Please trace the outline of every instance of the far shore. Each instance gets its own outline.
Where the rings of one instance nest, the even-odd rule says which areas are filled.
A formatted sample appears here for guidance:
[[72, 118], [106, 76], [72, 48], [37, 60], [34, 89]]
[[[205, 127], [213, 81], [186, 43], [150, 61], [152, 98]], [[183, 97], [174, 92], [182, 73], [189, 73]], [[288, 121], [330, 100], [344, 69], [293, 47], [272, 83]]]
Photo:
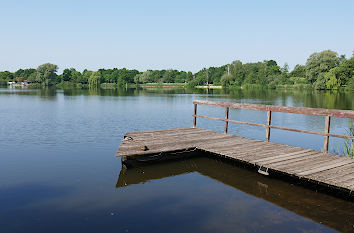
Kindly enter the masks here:
[[197, 86], [194, 88], [207, 89], [222, 89], [222, 86], [207, 85], [205, 86]]

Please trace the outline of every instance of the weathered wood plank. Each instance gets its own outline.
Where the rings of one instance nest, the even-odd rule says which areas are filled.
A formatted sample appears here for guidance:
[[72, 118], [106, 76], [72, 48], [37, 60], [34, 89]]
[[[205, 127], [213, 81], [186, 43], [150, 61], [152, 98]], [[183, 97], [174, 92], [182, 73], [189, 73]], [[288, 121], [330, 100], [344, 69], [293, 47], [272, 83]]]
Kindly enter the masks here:
[[343, 174], [339, 177], [337, 177], [334, 179], [329, 180], [337, 184], [343, 183], [345, 184], [349, 182], [353, 179], [354, 179], [354, 171], [350, 172], [352, 173]]
[[151, 138], [143, 140], [140, 139], [135, 137], [131, 140], [128, 140], [123, 142], [121, 147], [123, 148], [127, 148], [136, 146], [142, 144], [154, 145], [165, 144], [173, 143], [188, 142], [194, 142], [198, 143], [202, 140], [203, 142], [208, 143], [211, 139], [212, 141], [233, 138], [231, 135], [226, 135], [214, 134], [216, 135], [207, 134], [202, 136], [199, 134], [195, 135], [187, 135], [184, 137], [179, 136], [166, 139], [167, 138], [157, 138], [153, 139]]
[[[173, 131], [165, 131], [159, 132], [161, 131], [155, 132], [151, 132], [139, 134], [132, 133], [128, 133], [124, 136], [129, 137], [135, 137], [141, 139], [150, 138], [161, 138], [167, 136], [170, 138], [170, 137], [177, 136], [185, 136], [190, 134], [194, 134], [199, 133], [204, 134], [207, 132], [200, 129], [194, 128], [188, 128], [188, 130], [178, 130], [180, 129]], [[208, 133], [216, 133], [212, 131], [211, 131]]]
[[308, 163], [309, 159], [311, 161], [320, 157], [323, 154], [316, 152], [311, 151], [306, 153], [305, 153], [298, 156], [282, 160], [276, 162], [266, 163], [265, 161], [264, 166], [270, 166], [277, 169], [286, 169], [289, 165], [294, 167], [296, 166], [300, 166], [303, 164], [304, 164]]
[[207, 148], [218, 149], [228, 147], [230, 147], [242, 144], [250, 143], [254, 143], [254, 141], [247, 139], [239, 137], [237, 138], [232, 135], [230, 135], [231, 137], [227, 139], [225, 139], [221, 141], [216, 141], [212, 143], [208, 144], [201, 142], [200, 141], [200, 145], [203, 145], [203, 148]]
[[262, 159], [271, 156], [277, 155], [281, 155], [294, 152], [301, 150], [301, 148], [279, 148], [281, 149], [274, 148], [274, 149], [264, 152], [262, 151], [258, 153], [254, 153], [251, 155], [248, 154], [244, 155], [238, 155], [238, 158], [243, 159], [247, 161], [251, 161], [259, 159]]
[[[196, 128], [197, 123], [197, 119], [196, 116], [194, 116], [193, 121], [193, 128]], [[194, 115], [197, 115], [197, 104], [194, 104]]]
[[309, 177], [312, 179], [316, 179], [320, 180], [329, 181], [335, 179], [339, 177], [344, 176], [353, 172], [354, 172], [354, 164], [348, 164], [341, 167], [335, 168], [334, 168], [324, 171], [317, 173], [311, 174], [307, 177]]
[[168, 135], [172, 133], [179, 132], [177, 131], [183, 132], [194, 131], [198, 130], [198, 131], [202, 132], [206, 129], [195, 128], [189, 127], [191, 128], [176, 128], [170, 129], [154, 130], [138, 132], [129, 132], [125, 134], [131, 136], [140, 136], [146, 134], [164, 134]]
[[186, 131], [177, 130], [173, 132], [163, 132], [151, 133], [147, 133], [140, 135], [136, 135], [129, 133], [126, 134], [124, 138], [129, 137], [133, 139], [135, 140], [133, 141], [150, 141], [155, 140], [153, 141], [160, 140], [170, 140], [188, 138], [197, 138], [202, 137], [205, 135], [216, 135], [214, 136], [221, 135], [217, 132], [211, 131], [204, 131], [195, 128], [194, 130], [190, 130]]
[[[322, 132], [306, 130], [290, 128], [281, 126], [270, 125], [258, 123], [248, 122], [239, 121], [235, 120], [228, 119], [227, 121], [229, 122], [247, 125], [254, 126], [258, 126], [262, 127], [271, 128], [277, 129], [290, 131], [295, 132], [313, 134], [318, 135], [322, 135], [327, 137], [329, 136], [347, 139], [354, 139], [354, 136], [343, 135], [330, 133], [328, 132]], [[220, 121], [225, 121], [225, 119], [221, 118], [205, 116], [201, 115], [193, 115], [193, 117], [196, 117], [208, 119]]]
[[289, 163], [281, 166], [277, 166], [278, 169], [281, 169], [285, 171], [295, 173], [299, 173], [307, 170], [312, 169], [317, 166], [323, 166], [321, 165], [330, 161], [334, 161], [332, 159], [325, 156], [323, 156], [323, 154], [317, 152], [309, 156], [308, 157], [307, 159], [299, 161], [300, 162]]
[[[234, 148], [229, 148], [226, 150], [215, 150], [219, 153], [230, 153], [239, 158], [243, 157], [247, 157], [253, 156], [256, 154], [261, 154], [265, 156], [266, 153], [270, 151], [274, 151], [274, 146], [272, 145], [264, 145], [260, 147], [255, 147], [250, 149], [246, 149], [240, 148], [235, 150], [231, 150]], [[248, 146], [248, 148], [250, 144], [249, 143], [246, 147]]]
[[259, 163], [257, 163], [267, 167], [281, 168], [286, 169], [289, 164], [291, 167], [302, 166], [300, 165], [307, 162], [305, 161], [311, 160], [315, 157], [319, 157], [321, 155], [316, 152], [307, 152], [303, 154], [298, 154], [290, 157], [286, 157], [280, 158], [276, 160], [267, 162]]
[[[329, 133], [330, 129], [330, 116], [326, 116], [325, 121], [325, 133]], [[324, 139], [324, 145], [323, 149], [326, 154], [328, 151], [329, 140], [329, 136], [325, 136]]]
[[240, 103], [226, 102], [222, 102], [204, 101], [197, 100], [193, 101], [194, 104], [224, 107], [239, 109], [258, 110], [265, 111], [282, 112], [289, 113], [304, 114], [308, 115], [327, 116], [335, 117], [354, 118], [354, 111], [348, 110], [326, 109], [317, 108], [295, 107], [276, 106], [272, 105], [264, 105], [252, 104]]
[[[272, 128], [297, 132], [313, 134], [321, 135], [325, 136], [324, 143], [324, 152], [328, 152], [328, 142], [329, 136], [350, 139], [354, 140], [354, 136], [346, 135], [342, 135], [329, 133], [329, 125], [330, 117], [335, 117], [354, 118], [354, 111], [348, 110], [326, 109], [314, 108], [294, 107], [290, 107], [267, 105], [245, 104], [239, 103], [223, 102], [219, 102], [201, 101], [195, 100], [194, 102], [195, 110], [193, 116], [195, 120], [198, 117], [203, 118], [221, 121], [225, 121], [225, 132], [227, 131], [226, 128], [229, 122], [248, 125], [266, 127], [266, 141], [269, 141], [270, 135], [270, 129]], [[311, 131], [307, 130], [303, 130], [278, 126], [274, 126], [270, 124], [272, 111], [277, 112], [291, 113], [312, 115], [319, 116], [326, 116], [326, 128], [325, 132]], [[221, 118], [197, 115], [196, 108], [198, 104], [202, 105], [217, 106], [226, 108], [228, 113], [229, 108], [243, 109], [254, 110], [267, 111], [267, 124], [253, 123], [234, 120], [231, 120], [226, 117], [223, 119]]]
[[267, 123], [268, 127], [266, 129], [266, 141], [270, 141], [270, 127], [269, 127], [271, 124], [271, 111], [268, 111], [267, 114]]
[[[179, 150], [184, 148], [182, 147], [196, 147], [196, 146], [201, 139], [192, 139], [188, 140], [183, 139], [181, 140], [169, 140], [164, 142], [160, 140], [158, 144], [153, 141], [139, 141], [138, 143], [130, 141], [129, 140], [130, 143], [119, 148], [117, 156], [124, 155], [129, 155], [129, 153], [133, 153], [136, 155], [149, 154], [161, 151], [162, 152], [173, 151], [178, 149]], [[229, 135], [220, 134], [218, 135], [214, 135], [204, 136], [202, 139], [206, 144], [209, 140], [211, 142], [215, 140], [219, 140], [230, 137]], [[139, 150], [142, 146], [146, 146], [150, 150], [144, 151]]]
[[[263, 144], [265, 145], [257, 146], [256, 146], [250, 149], [235, 151], [230, 151], [233, 152], [238, 156], [236, 157], [242, 158], [248, 156], [248, 159], [252, 159], [251, 158], [255, 159], [260, 157], [261, 158], [268, 157], [266, 156], [272, 154], [276, 153], [281, 152], [280, 149], [278, 151], [274, 144]], [[253, 146], [255, 145], [250, 144]]]
[[226, 147], [222, 147], [217, 149], [217, 151], [221, 152], [225, 152], [230, 151], [237, 152], [237, 150], [241, 150], [242, 148], [242, 150], [250, 148], [250, 146], [264, 146], [264, 142], [244, 142], [244, 143], [229, 147], [228, 146]]
[[[179, 128], [175, 129], [127, 133], [126, 135], [127, 139], [123, 140], [116, 155], [130, 158], [169, 152], [197, 149], [204, 151], [211, 152], [217, 155], [249, 163], [255, 166], [263, 166], [294, 176], [307, 179], [353, 191], [354, 165], [354, 159], [336, 156], [332, 154], [324, 153], [310, 149], [279, 144], [272, 142], [251, 139], [243, 137], [197, 128]], [[148, 147], [148, 151], [142, 151], [140, 147], [144, 145]]]
[[303, 176], [309, 175], [310, 174], [315, 173], [326, 170], [331, 169], [333, 168], [342, 166], [348, 164], [348, 162], [346, 161], [331, 161], [325, 164], [321, 164], [321, 166], [316, 168], [298, 173], [298, 175]]
[[225, 109], [225, 120], [224, 131], [227, 135], [228, 131], [228, 125], [229, 113], [229, 109], [227, 106]]
[[348, 188], [349, 187], [353, 185], [354, 185], [354, 177], [352, 177], [352, 178], [345, 181], [343, 182], [338, 183], [342, 186], [342, 185]]
[[282, 158], [286, 158], [290, 156], [290, 157], [294, 155], [300, 154], [304, 154], [302, 153], [313, 151], [309, 149], [304, 149], [306, 150], [303, 150], [287, 154], [275, 156], [265, 158], [252, 161], [253, 162], [255, 163], [260, 162], [277, 162], [277, 159]]
[[205, 146], [204, 144], [199, 144], [196, 146], [200, 149], [204, 149], [202, 150], [213, 152], [217, 152], [218, 154], [229, 151], [234, 151], [238, 148], [241, 148], [252, 144], [252, 142], [242, 142], [240, 143], [232, 143], [231, 145], [227, 145], [222, 147], [213, 147], [210, 145]]

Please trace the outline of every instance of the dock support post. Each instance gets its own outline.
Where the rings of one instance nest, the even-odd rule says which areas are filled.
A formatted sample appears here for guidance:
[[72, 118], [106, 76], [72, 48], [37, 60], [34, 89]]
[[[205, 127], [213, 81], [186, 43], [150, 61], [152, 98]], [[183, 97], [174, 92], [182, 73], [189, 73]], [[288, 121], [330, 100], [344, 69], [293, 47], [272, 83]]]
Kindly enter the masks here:
[[268, 127], [266, 129], [266, 141], [269, 141], [270, 139], [270, 127], [269, 127], [271, 124], [271, 111], [268, 111], [267, 114], [267, 125]]
[[225, 126], [224, 131], [226, 135], [228, 132], [228, 126], [229, 112], [229, 107], [226, 107], [225, 110]]
[[[329, 133], [330, 131], [330, 116], [326, 116], [325, 121], [325, 133]], [[330, 136], [324, 136], [324, 147], [323, 149], [324, 153], [328, 153], [329, 137]]]
[[197, 104], [194, 104], [194, 113], [193, 117], [194, 115], [193, 122], [193, 128], [196, 128], [197, 118], [196, 114], [197, 116]]

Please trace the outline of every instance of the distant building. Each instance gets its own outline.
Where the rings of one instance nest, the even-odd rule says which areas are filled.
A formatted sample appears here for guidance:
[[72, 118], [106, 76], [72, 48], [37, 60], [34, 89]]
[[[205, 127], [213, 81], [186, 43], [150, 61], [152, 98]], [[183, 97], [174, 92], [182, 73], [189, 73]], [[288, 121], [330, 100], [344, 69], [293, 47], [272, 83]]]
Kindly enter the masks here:
[[21, 81], [23, 82], [9, 81], [8, 84], [10, 87], [21, 87], [28, 86], [33, 82], [26, 80]]
[[21, 82], [21, 85], [24, 86], [28, 86], [31, 82], [32, 81], [24, 80], [25, 81]]

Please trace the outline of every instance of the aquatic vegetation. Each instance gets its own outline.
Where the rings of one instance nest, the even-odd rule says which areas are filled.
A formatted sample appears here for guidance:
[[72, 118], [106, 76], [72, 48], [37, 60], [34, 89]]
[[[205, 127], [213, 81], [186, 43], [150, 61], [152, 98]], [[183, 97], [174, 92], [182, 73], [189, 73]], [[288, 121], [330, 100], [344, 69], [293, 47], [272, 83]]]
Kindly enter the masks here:
[[[343, 146], [337, 151], [335, 151], [335, 153], [343, 156], [347, 156], [353, 158], [354, 158], [354, 139], [345, 139], [344, 146]], [[353, 121], [349, 121], [349, 126], [347, 131], [347, 135], [350, 136], [354, 136], [354, 121], [352, 120]]]
[[[345, 151], [347, 156], [354, 158], [354, 140], [352, 139], [346, 139], [345, 142]], [[354, 121], [350, 121], [349, 126], [348, 135], [353, 136], [354, 136]]]

